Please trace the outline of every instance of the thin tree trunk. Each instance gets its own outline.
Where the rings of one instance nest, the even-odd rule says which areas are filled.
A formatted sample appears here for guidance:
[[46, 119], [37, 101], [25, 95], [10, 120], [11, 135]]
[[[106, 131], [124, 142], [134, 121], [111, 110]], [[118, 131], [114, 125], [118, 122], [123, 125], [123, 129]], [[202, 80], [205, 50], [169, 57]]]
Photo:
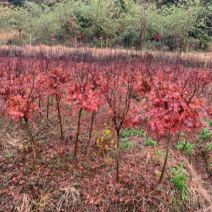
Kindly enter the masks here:
[[182, 149], [182, 154], [184, 150], [188, 142], [188, 141], [187, 139]]
[[29, 126], [28, 120], [25, 116], [24, 119], [26, 123], [26, 127], [28, 134], [30, 138], [30, 142], [32, 147], [33, 154], [34, 164], [37, 164], [37, 162], [35, 150], [35, 144], [32, 133]]
[[188, 29], [186, 32], [186, 51], [188, 54]]
[[95, 112], [92, 113], [91, 123], [90, 130], [88, 143], [87, 147], [87, 151], [89, 151], [91, 138], [93, 128], [93, 124], [95, 115]]
[[188, 135], [188, 136], [182, 150], [182, 154], [188, 142], [189, 137], [190, 135], [190, 131]]
[[119, 139], [120, 135], [118, 131], [117, 134], [117, 156], [116, 163], [117, 161], [116, 174], [116, 181], [119, 182], [119, 173], [120, 159], [120, 148]]
[[20, 118], [20, 122], [22, 126], [23, 125], [21, 116]]
[[49, 120], [49, 97], [47, 97], [47, 120]]
[[180, 138], [181, 133], [180, 130], [177, 134], [177, 138], [176, 142], [178, 142]]
[[40, 113], [39, 111], [41, 117], [41, 99], [39, 97], [39, 107]]
[[117, 46], [116, 42], [117, 38], [116, 29], [116, 17], [114, 4], [113, 2], [113, 14], [114, 12], [113, 16], [115, 16], [115, 59], [116, 57], [116, 50]]
[[96, 45], [97, 43], [95, 39], [97, 38], [95, 38], [96, 34], [96, 29], [97, 23], [98, 13], [100, 2], [100, 0], [98, 1], [97, 10], [95, 22], [95, 25], [93, 37], [93, 40], [95, 40], [95, 47], [96, 49]]
[[162, 182], [163, 178], [165, 172], [168, 159], [168, 157], [170, 146], [172, 139], [173, 136], [171, 135], [169, 135], [167, 147], [166, 151], [166, 155], [165, 158], [162, 172], [160, 178], [158, 182], [158, 185]]
[[60, 125], [61, 139], [64, 139], [62, 125], [62, 123], [60, 111], [60, 100], [58, 95], [56, 95], [57, 108], [58, 112], [59, 121]]
[[141, 51], [141, 55], [142, 57], [143, 45], [143, 35], [141, 38], [140, 45]]
[[80, 124], [80, 120], [82, 111], [82, 107], [79, 111], [78, 120], [78, 126], [77, 131], [75, 144], [74, 157], [76, 157], [77, 151], [77, 147], [79, 134]]
[[30, 47], [31, 45], [31, 32], [30, 34]]
[[163, 43], [163, 54], [164, 64], [164, 68], [165, 66], [165, 46], [163, 32], [163, 26], [161, 21], [161, 24], [162, 35]]
[[[142, 20], [141, 23], [140, 28], [141, 26], [139, 37], [140, 46], [141, 54], [141, 58], [142, 56], [143, 46], [143, 42], [145, 30], [145, 25], [146, 25], [144, 20]], [[144, 11], [143, 12], [144, 14]]]

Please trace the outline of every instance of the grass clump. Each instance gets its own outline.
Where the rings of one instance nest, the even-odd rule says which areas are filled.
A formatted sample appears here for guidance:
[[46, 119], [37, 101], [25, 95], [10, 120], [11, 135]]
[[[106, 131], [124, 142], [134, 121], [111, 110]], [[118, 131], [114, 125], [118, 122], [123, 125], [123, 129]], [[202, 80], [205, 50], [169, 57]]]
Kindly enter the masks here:
[[207, 151], [212, 151], [212, 143], [207, 143]]
[[128, 128], [130, 129], [127, 128], [123, 130], [122, 131], [121, 133], [122, 137], [123, 137], [138, 136], [136, 137], [146, 136], [146, 134], [145, 134], [143, 129], [137, 130], [133, 128]]
[[200, 140], [203, 141], [207, 139], [211, 139], [212, 137], [212, 135], [209, 129], [207, 128], [203, 128], [200, 135]]
[[184, 168], [184, 163], [180, 162], [180, 164], [176, 167], [169, 170], [172, 174], [171, 182], [174, 184], [175, 188], [175, 192], [179, 192], [181, 194], [183, 202], [184, 200], [188, 201], [190, 199], [189, 196], [189, 195], [193, 193], [191, 192], [187, 183], [186, 182], [188, 181], [188, 177], [189, 177], [188, 173]]
[[134, 145], [129, 142], [129, 138], [127, 137], [125, 137], [122, 139], [124, 143], [123, 142], [121, 146], [123, 150], [124, 149], [128, 149], [128, 150], [132, 148], [133, 148]]
[[157, 142], [152, 140], [150, 136], [149, 138], [148, 138], [144, 141], [144, 145], [147, 146], [157, 146]]

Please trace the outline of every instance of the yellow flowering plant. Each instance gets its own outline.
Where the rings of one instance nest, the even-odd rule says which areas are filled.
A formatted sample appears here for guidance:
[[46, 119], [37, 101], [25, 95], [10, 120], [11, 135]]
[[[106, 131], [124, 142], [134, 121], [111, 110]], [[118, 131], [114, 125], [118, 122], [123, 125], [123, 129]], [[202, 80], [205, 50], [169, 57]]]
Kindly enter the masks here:
[[105, 122], [104, 124], [105, 128], [100, 135], [98, 131], [95, 131], [95, 134], [97, 137], [96, 141], [97, 145], [99, 148], [100, 153], [104, 154], [106, 150], [112, 149], [113, 146], [116, 150], [116, 145], [114, 145], [113, 137], [111, 129], [108, 128]]

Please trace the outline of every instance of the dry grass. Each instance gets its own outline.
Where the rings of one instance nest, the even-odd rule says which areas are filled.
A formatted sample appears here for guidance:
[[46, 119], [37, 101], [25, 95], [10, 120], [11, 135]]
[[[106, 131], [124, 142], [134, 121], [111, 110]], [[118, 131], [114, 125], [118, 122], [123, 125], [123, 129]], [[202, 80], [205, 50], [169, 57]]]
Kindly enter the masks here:
[[[50, 46], [42, 45], [40, 46], [25, 46], [23, 47], [13, 46], [12, 49], [16, 50], [20, 50], [24, 52], [24, 54], [29, 55], [34, 55], [38, 53], [39, 52], [45, 52], [55, 56], [61, 56], [65, 54], [73, 54], [80, 53], [80, 54], [88, 52], [95, 56], [105, 56], [113, 54], [113, 55], [118, 54], [126, 54], [141, 55], [141, 51], [130, 50], [124, 49], [107, 49], [89, 48], [86, 50], [83, 48], [75, 49], [77, 48], [70, 47], [60, 46], [62, 45]], [[191, 59], [195, 61], [204, 62], [204, 66], [205, 66], [212, 61], [212, 52], [191, 52], [187, 53], [183, 52], [181, 54], [181, 59], [186, 61], [191, 60]], [[149, 51], [143, 51], [142, 54], [143, 56], [148, 53], [155, 57], [160, 56], [158, 55], [163, 55], [163, 51], [151, 51], [147, 50]], [[177, 53], [173, 52], [166, 52], [165, 57], [171, 59], [175, 58]], [[6, 49], [11, 48], [5, 45], [0, 46], [1, 49]]]
[[208, 192], [211, 190], [206, 190], [206, 187], [207, 189], [209, 185], [201, 179], [201, 176], [199, 176], [194, 168], [191, 163], [189, 163], [188, 159], [184, 157], [181, 156], [180, 159], [185, 162], [186, 167], [187, 167], [190, 174], [191, 180], [191, 182], [189, 186], [192, 193], [193, 194], [191, 199], [190, 200], [192, 204], [193, 205], [197, 205], [198, 202], [198, 204], [203, 206], [203, 211], [212, 211], [208, 209], [210, 209], [212, 204], [212, 198], [210, 193]]
[[74, 207], [79, 200], [80, 202], [80, 195], [79, 191], [77, 191], [74, 187], [70, 185], [71, 186], [66, 186], [60, 190], [65, 192], [57, 204], [57, 210], [58, 212], [62, 210], [61, 209], [64, 202], [66, 206], [67, 207], [73, 208], [70, 210], [74, 211], [75, 209], [75, 207]]
[[2, 148], [2, 150], [5, 154], [11, 151], [11, 149], [13, 149], [17, 147], [21, 142], [23, 140], [23, 136], [22, 138], [19, 132], [18, 134], [14, 128], [14, 131], [13, 131], [9, 133], [7, 128], [8, 124], [8, 120], [7, 119], [5, 123], [1, 123], [1, 127], [0, 134], [1, 139], [0, 146], [0, 151]]
[[[200, 206], [203, 210], [201, 211], [207, 212], [211, 212], [212, 210], [212, 197], [210, 193], [210, 186], [207, 182], [202, 180], [200, 175], [197, 172], [193, 166], [185, 156], [178, 155], [180, 156], [178, 157], [173, 157], [175, 153], [171, 150], [169, 154], [173, 156], [169, 158], [167, 165], [167, 170], [174, 167], [178, 166], [180, 161], [184, 161], [184, 167], [187, 171], [189, 174], [190, 179], [189, 180], [189, 188], [191, 192], [190, 198], [186, 204], [189, 210], [189, 206], [192, 207], [198, 208]], [[162, 184], [156, 189], [162, 193], [166, 193], [175, 210], [177, 210], [183, 207], [184, 202], [180, 200], [178, 200], [177, 195], [177, 194], [172, 188], [170, 183], [165, 183], [167, 184]], [[165, 154], [156, 154], [153, 149], [151, 149], [147, 148], [142, 151], [147, 153], [145, 155], [146, 161], [155, 161], [155, 160], [159, 162], [161, 166], [163, 165]], [[167, 202], [161, 200], [160, 206], [165, 209], [168, 209]], [[161, 172], [156, 169], [155, 174], [159, 177], [161, 173]], [[169, 173], [165, 174], [164, 181], [168, 181], [168, 174]]]
[[31, 208], [30, 203], [30, 199], [28, 195], [27, 194], [23, 194], [23, 196], [20, 204], [17, 208], [17, 211], [20, 212], [31, 212], [32, 211]]
[[[21, 142], [23, 139], [23, 134], [20, 134], [20, 132], [17, 132], [15, 125], [12, 129], [9, 129], [11, 124], [11, 118], [10, 120], [6, 114], [5, 118], [6, 117], [5, 119], [0, 119], [0, 151], [4, 152], [5, 154], [9, 152], [13, 149], [17, 147]], [[4, 102], [1, 98], [0, 101], [0, 107], [3, 108]], [[1, 109], [0, 114], [4, 114], [5, 112], [6, 111], [2, 110]]]

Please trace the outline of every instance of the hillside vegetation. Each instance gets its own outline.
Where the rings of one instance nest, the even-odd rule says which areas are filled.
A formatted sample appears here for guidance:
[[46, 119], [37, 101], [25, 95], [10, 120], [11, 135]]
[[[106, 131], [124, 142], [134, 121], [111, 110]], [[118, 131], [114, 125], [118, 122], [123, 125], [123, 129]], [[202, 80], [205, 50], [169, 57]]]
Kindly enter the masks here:
[[[0, 6], [0, 29], [2, 29], [2, 35], [0, 39], [2, 44], [29, 45], [36, 45], [40, 44], [51, 45], [59, 44], [69, 46], [79, 47], [87, 45], [91, 47], [96, 46], [100, 48], [105, 48], [117, 46], [124, 48], [128, 48], [156, 50], [165, 48], [167, 50], [172, 51], [179, 48], [183, 51], [195, 51], [204, 50], [210, 51], [212, 34], [211, 30], [212, 10], [211, 2], [194, 0], [183, 1], [158, 1], [120, 0], [110, 0], [106, 1], [100, 0], [88, 0], [84, 1], [62, 0], [58, 1], [48, 0], [44, 0], [38, 1], [34, 0], [11, 0], [8, 2], [2, 2]], [[54, 39], [50, 36], [54, 33]], [[10, 36], [11, 40], [7, 40]], [[11, 35], [7, 37], [8, 33]]]

